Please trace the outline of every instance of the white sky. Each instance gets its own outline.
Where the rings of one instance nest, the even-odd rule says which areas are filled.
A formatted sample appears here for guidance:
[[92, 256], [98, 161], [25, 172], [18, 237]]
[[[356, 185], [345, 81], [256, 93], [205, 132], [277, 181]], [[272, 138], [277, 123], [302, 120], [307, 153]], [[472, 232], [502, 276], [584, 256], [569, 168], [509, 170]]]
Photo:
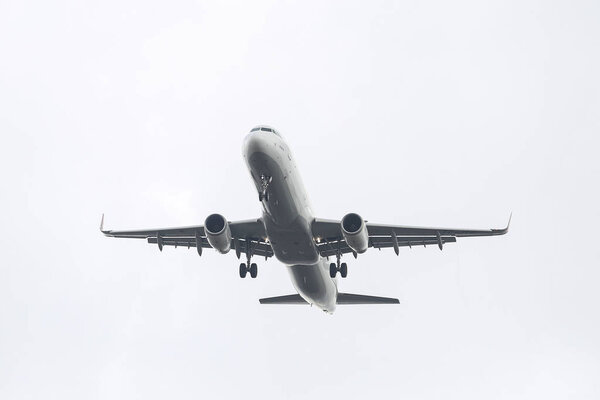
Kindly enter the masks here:
[[[260, 398], [507, 399], [556, 398], [596, 399], [600, 397], [599, 229], [600, 5], [597, 1], [403, 2], [246, 2], [234, 3], [117, 1], [0, 1], [0, 178], [2, 182], [0, 228], [0, 399]], [[276, 260], [259, 261], [259, 280], [239, 279], [236, 256], [169, 248], [162, 253], [142, 241], [107, 239], [97, 231], [102, 211], [109, 228], [145, 228], [200, 224], [209, 213], [220, 212], [231, 220], [260, 216], [259, 204], [241, 155], [242, 138], [252, 126], [264, 122], [283, 132], [296, 156], [316, 214], [325, 219], [356, 211], [371, 222], [475, 228], [502, 227], [513, 210], [512, 231], [505, 237], [461, 240], [440, 252], [434, 247], [369, 253], [349, 262], [349, 277], [340, 283], [344, 292], [400, 297], [401, 306], [340, 307], [332, 317], [307, 307], [260, 307], [257, 298], [294, 293], [286, 271]]]

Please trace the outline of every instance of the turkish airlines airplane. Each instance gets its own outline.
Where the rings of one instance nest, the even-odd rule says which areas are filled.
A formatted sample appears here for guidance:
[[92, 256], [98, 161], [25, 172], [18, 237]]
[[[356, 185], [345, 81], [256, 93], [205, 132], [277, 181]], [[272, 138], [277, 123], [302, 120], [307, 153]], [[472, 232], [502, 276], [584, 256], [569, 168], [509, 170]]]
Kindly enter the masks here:
[[[345, 254], [352, 253], [355, 258], [369, 248], [393, 248], [397, 256], [401, 247], [436, 245], [442, 250], [444, 244], [455, 242], [457, 237], [470, 237], [502, 235], [508, 232], [509, 223], [505, 229], [475, 230], [415, 227], [367, 223], [360, 215], [353, 213], [346, 214], [341, 221], [315, 218], [313, 213], [295, 161], [287, 144], [276, 130], [267, 126], [256, 126], [246, 137], [243, 144], [243, 155], [258, 194], [263, 210], [261, 218], [241, 221], [227, 221], [221, 214], [212, 214], [206, 218], [204, 225], [174, 228], [139, 230], [104, 230], [102, 220], [100, 229], [106, 236], [121, 238], [140, 238], [157, 245], [162, 252], [163, 246], [195, 247], [200, 256], [205, 248], [213, 248], [223, 255], [233, 249], [238, 259], [244, 254], [247, 261], [239, 265], [239, 276], [244, 279], [248, 274], [255, 279], [258, 273], [257, 264], [252, 262], [253, 255], [268, 258], [274, 256], [286, 266], [297, 294], [260, 299], [260, 304], [313, 304], [328, 313], [334, 313], [337, 304], [399, 304], [399, 299], [338, 292], [336, 275], [346, 278], [348, 271], [347, 264], [340, 259]], [[331, 257], [335, 262], [328, 262]]]

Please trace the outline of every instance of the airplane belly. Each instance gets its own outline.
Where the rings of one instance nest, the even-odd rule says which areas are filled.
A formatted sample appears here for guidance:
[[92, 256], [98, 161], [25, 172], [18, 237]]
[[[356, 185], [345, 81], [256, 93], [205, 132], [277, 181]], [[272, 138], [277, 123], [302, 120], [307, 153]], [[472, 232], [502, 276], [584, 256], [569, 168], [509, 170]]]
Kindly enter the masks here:
[[307, 205], [306, 196], [292, 165], [287, 160], [286, 154], [279, 151], [277, 146], [269, 147], [268, 143], [263, 143], [261, 147], [247, 155], [247, 162], [258, 190], [260, 183], [257, 179], [261, 176], [267, 176], [271, 178], [268, 189], [268, 199], [263, 200], [263, 218], [266, 232], [275, 256], [279, 261], [285, 264], [316, 264], [319, 260], [319, 252], [312, 236], [310, 211]]
[[297, 216], [295, 220], [285, 226], [280, 226], [267, 215], [265, 214], [263, 219], [268, 237], [275, 256], [279, 261], [287, 265], [298, 264], [316, 264], [319, 260], [319, 252], [312, 238], [309, 222], [301, 216]]
[[337, 288], [334, 282], [329, 276], [326, 263], [324, 259], [320, 259], [316, 264], [310, 265], [289, 265], [287, 266], [293, 285], [300, 295], [305, 300], [309, 303], [315, 305], [325, 311], [330, 313], [334, 312], [336, 305]]

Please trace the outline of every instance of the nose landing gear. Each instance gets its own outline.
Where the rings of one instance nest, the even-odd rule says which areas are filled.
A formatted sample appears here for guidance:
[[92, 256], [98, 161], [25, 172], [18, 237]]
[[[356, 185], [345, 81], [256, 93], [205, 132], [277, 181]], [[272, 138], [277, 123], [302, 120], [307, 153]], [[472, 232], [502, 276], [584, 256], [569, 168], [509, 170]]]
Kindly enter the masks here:
[[260, 178], [260, 182], [259, 201], [262, 202], [263, 200], [268, 201], [268, 189], [269, 185], [272, 181], [272, 177], [261, 174]]

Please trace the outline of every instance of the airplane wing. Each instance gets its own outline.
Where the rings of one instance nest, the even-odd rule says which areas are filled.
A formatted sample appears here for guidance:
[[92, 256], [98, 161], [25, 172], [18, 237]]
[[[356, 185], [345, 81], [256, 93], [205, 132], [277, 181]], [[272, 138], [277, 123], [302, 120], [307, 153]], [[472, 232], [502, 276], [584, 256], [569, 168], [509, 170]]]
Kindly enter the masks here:
[[[435, 245], [442, 249], [444, 244], [455, 242], [457, 237], [474, 237], [504, 235], [509, 231], [510, 217], [506, 228], [481, 230], [466, 229], [433, 228], [366, 223], [365, 226], [367, 230], [369, 239], [369, 248], [394, 248], [395, 252], [399, 254], [399, 247], [405, 247]], [[323, 257], [335, 256], [337, 254], [353, 253], [356, 258], [356, 253], [347, 245], [341, 230], [341, 221], [332, 220], [314, 219], [312, 226], [313, 235], [317, 237], [319, 251]]]
[[[146, 239], [148, 243], [156, 244], [161, 251], [163, 246], [186, 247], [188, 248], [195, 247], [200, 255], [202, 252], [202, 248], [212, 248], [207, 239], [203, 226], [201, 225], [182, 227], [134, 230], [104, 230], [104, 217], [103, 215], [100, 229], [105, 236], [119, 238], [127, 238]], [[273, 256], [273, 252], [269, 243], [265, 241], [266, 235], [262, 222], [258, 219], [250, 220], [228, 222], [230, 228], [232, 239], [231, 248], [235, 250], [237, 257], [250, 251], [252, 255], [262, 256], [266, 258]]]

